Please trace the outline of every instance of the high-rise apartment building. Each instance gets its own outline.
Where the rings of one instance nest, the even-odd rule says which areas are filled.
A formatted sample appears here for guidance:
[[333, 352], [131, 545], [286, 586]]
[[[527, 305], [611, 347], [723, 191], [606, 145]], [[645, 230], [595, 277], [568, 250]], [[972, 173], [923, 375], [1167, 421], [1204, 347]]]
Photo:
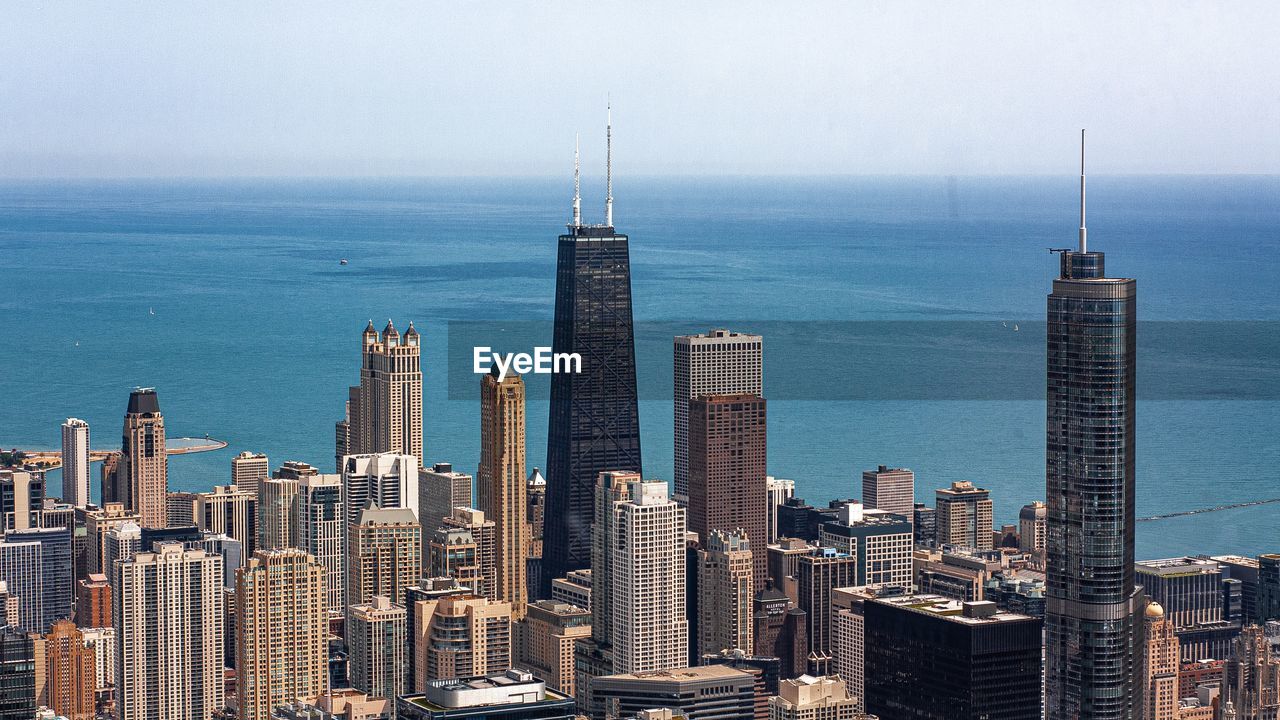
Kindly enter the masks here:
[[34, 641], [30, 635], [10, 626], [2, 626], [0, 630], [0, 720], [29, 720], [36, 716], [36, 663]]
[[422, 427], [422, 371], [420, 363], [420, 335], [411, 322], [402, 338], [390, 320], [380, 335], [370, 320], [362, 334], [360, 386], [349, 388], [346, 418], [337, 425], [337, 446], [345, 445], [343, 456], [387, 453], [412, 456], [418, 464], [424, 463], [424, 453]]
[[[734, 332], [724, 329], [716, 329], [704, 334], [676, 336], [673, 343], [674, 393], [674, 476], [675, 500], [684, 503], [689, 495], [690, 434], [689, 424], [689, 402], [695, 398], [713, 395], [763, 395], [762, 336]], [[763, 543], [761, 539], [752, 537], [752, 542]]]
[[461, 507], [474, 507], [472, 491], [473, 479], [471, 475], [455, 471], [451, 463], [436, 463], [429, 469], [423, 469], [419, 474], [419, 501], [420, 521], [425, 529], [434, 529], [445, 518], [452, 517], [454, 508]]
[[771, 476], [766, 476], [766, 488], [767, 492], [766, 509], [766, 521], [769, 544], [777, 541], [779, 537], [778, 508], [783, 505], [795, 495], [795, 484], [793, 480], [775, 478]]
[[0, 472], [0, 536], [11, 530], [41, 527], [41, 514], [46, 494], [45, 477], [43, 472], [5, 469]]
[[1135, 684], [1140, 593], [1134, 579], [1136, 392], [1136, 281], [1105, 277], [1104, 253], [1087, 251], [1084, 217], [1084, 178], [1082, 166], [1080, 248], [1060, 253], [1060, 273], [1047, 300], [1046, 539], [1045, 695], [1047, 720], [1118, 720], [1131, 717], [1139, 707]]
[[628, 236], [617, 233], [612, 223], [611, 162], [607, 162], [608, 192], [604, 225], [582, 225], [578, 210], [564, 235], [559, 236], [552, 353], [580, 357], [580, 372], [560, 372], [552, 375], [547, 440], [547, 524], [544, 534], [541, 597], [550, 597], [550, 581], [591, 565], [594, 493], [598, 474], [605, 471], [642, 471]]
[[92, 573], [76, 585], [75, 620], [79, 627], [108, 627], [111, 623], [111, 590], [107, 576], [101, 573]]
[[313, 699], [328, 688], [328, 620], [326, 596], [327, 568], [305, 552], [295, 549], [259, 550], [238, 573], [235, 597], [235, 648], [239, 717], [243, 720], [271, 720], [274, 708], [289, 702]]
[[104, 555], [106, 536], [109, 531], [126, 523], [138, 524], [142, 518], [138, 513], [126, 510], [123, 503], [110, 502], [104, 504], [101, 508], [89, 510], [85, 512], [86, 550], [86, 559], [85, 564], [87, 573], [101, 573], [111, 578], [111, 566], [105, 562]]
[[453, 509], [452, 517], [446, 518], [432, 535], [427, 548], [427, 566], [432, 576], [452, 576], [460, 583], [469, 587], [476, 594], [495, 599], [497, 582], [496, 528], [494, 523], [481, 511], [472, 508], [458, 507]]
[[953, 481], [950, 487], [936, 490], [936, 545], [953, 545], [984, 550], [993, 548], [992, 524], [993, 510], [989, 490], [975, 487], [970, 481]]
[[427, 577], [421, 579], [416, 587], [408, 588], [405, 593], [407, 661], [406, 666], [407, 692], [422, 692], [428, 682], [426, 670], [431, 619], [441, 599], [453, 596], [471, 596], [473, 592], [450, 577]]
[[143, 552], [115, 566], [113, 577], [112, 624], [116, 631], [116, 717], [120, 720], [209, 720], [224, 708], [224, 585], [222, 557], [185, 549], [178, 543], [162, 543], [152, 552]]
[[861, 712], [861, 699], [850, 692], [845, 681], [839, 676], [829, 676], [817, 677], [805, 675], [795, 679], [782, 680], [778, 694], [769, 700], [769, 720], [874, 720], [874, 716], [867, 716]]
[[384, 596], [374, 596], [369, 603], [351, 606], [345, 626], [349, 659], [349, 674], [352, 687], [371, 696], [393, 700], [406, 692], [407, 651], [406, 634], [406, 609]]
[[705, 540], [697, 554], [698, 611], [696, 644], [699, 656], [717, 654], [724, 650], [740, 650], [748, 655], [753, 653], [753, 624], [752, 620], [754, 589], [751, 545], [744, 530], [731, 531], [713, 530]]
[[828, 657], [831, 651], [832, 592], [834, 588], [853, 586], [857, 575], [857, 558], [836, 548], [822, 547], [810, 547], [806, 553], [795, 557], [795, 574], [799, 608], [807, 613], [806, 618], [808, 622], [807, 635], [811, 653], [821, 658]]
[[419, 677], [427, 681], [496, 673], [509, 669], [512, 661], [512, 625], [510, 604], [503, 602], [495, 602], [475, 595], [451, 595], [438, 600], [431, 613], [424, 643], [420, 642], [415, 649]]
[[95, 667], [95, 680], [94, 691], [99, 698], [110, 695], [114, 686], [116, 651], [115, 647], [116, 635], [115, 629], [109, 625], [102, 627], [84, 627], [80, 629], [85, 646], [93, 652]]
[[18, 598], [20, 626], [26, 631], [42, 634], [47, 633], [55, 622], [72, 617], [73, 598], [72, 533], [66, 528], [34, 528], [23, 530], [12, 530], [0, 539], [0, 579], [6, 583], [9, 592]]
[[862, 472], [862, 502], [869, 509], [876, 509], [912, 518], [915, 499], [914, 485], [915, 479], [913, 470], [902, 468], [890, 468], [881, 464], [876, 470], [870, 470]]
[[257, 513], [255, 549], [275, 549], [298, 547], [297, 531], [299, 506], [299, 487], [300, 481], [295, 478], [263, 478], [257, 485], [256, 496]]
[[380, 453], [348, 456], [344, 459], [342, 478], [344, 494], [343, 501], [349, 525], [356, 523], [361, 513], [371, 502], [379, 508], [404, 508], [412, 510], [416, 520], [420, 516], [418, 504], [419, 498], [418, 484], [419, 474], [418, 459], [410, 455], [390, 453]]
[[592, 619], [590, 610], [566, 603], [549, 600], [533, 602], [528, 607], [526, 617], [515, 626], [515, 663], [519, 666], [531, 670], [536, 676], [545, 680], [549, 688], [569, 696], [575, 695], [575, 642], [590, 637]]
[[265, 454], [245, 451], [231, 459], [231, 484], [241, 490], [256, 494], [260, 484], [270, 478], [269, 460]]
[[103, 562], [108, 578], [114, 577], [115, 563], [132, 559], [134, 555], [143, 550], [143, 529], [133, 522], [127, 522], [107, 531], [103, 544]]
[[849, 502], [841, 508], [837, 520], [821, 524], [819, 532], [819, 543], [824, 546], [835, 548], [855, 558], [855, 585], [890, 585], [909, 589], [912, 583], [913, 561], [913, 527], [908, 517], [880, 510], [867, 510], [859, 503]]
[[173, 528], [195, 526], [197, 513], [196, 507], [199, 497], [199, 493], [179, 491], [167, 493], [166, 504], [166, 513], [167, 527]]
[[326, 607], [329, 615], [342, 615], [346, 610], [346, 556], [344, 542], [346, 535], [346, 516], [343, 508], [341, 476], [336, 474], [309, 474], [296, 481], [297, 485], [295, 500], [292, 505], [296, 507], [295, 528], [292, 534], [298, 548], [311, 555], [326, 568]]
[[979, 720], [998, 717], [1013, 720], [1038, 720], [1042, 717], [1041, 692], [1041, 620], [1000, 611], [991, 601], [960, 603], [935, 596], [904, 596], [866, 600], [864, 607], [866, 663], [865, 668], [865, 709], [869, 714], [904, 720]]
[[141, 518], [140, 526], [152, 528], [167, 527], [167, 459], [164, 418], [160, 410], [156, 391], [151, 388], [137, 388], [130, 395], [124, 421], [121, 462], [117, 470], [114, 493], [109, 497], [104, 493], [103, 502], [121, 501], [129, 509], [137, 511]]
[[349, 527], [347, 543], [347, 601], [349, 605], [366, 604], [376, 595], [402, 598], [405, 590], [416, 585], [421, 574], [421, 529], [412, 511], [405, 508], [384, 508], [372, 507], [361, 511], [358, 522]]
[[61, 427], [62, 445], [62, 500], [80, 509], [85, 509], [89, 502], [90, 442], [90, 429], [88, 423], [76, 418], [68, 418]]
[[494, 521], [496, 557], [494, 599], [510, 603], [515, 621], [523, 618], [528, 596], [526, 560], [528, 556], [529, 532], [527, 525], [527, 480], [525, 472], [525, 386], [519, 375], [511, 374], [499, 381], [496, 371], [483, 376], [481, 380], [481, 449], [476, 481], [477, 503], [488, 519]]
[[739, 528], [744, 529], [754, 550], [753, 562], [755, 590], [762, 588], [767, 574], [767, 536], [768, 492], [766, 484], [766, 401], [757, 395], [738, 394], [734, 395], [703, 395], [688, 401], [688, 507], [689, 529], [705, 539], [712, 530], [732, 531]]
[[1019, 549], [1024, 552], [1041, 553], [1045, 550], [1047, 508], [1044, 502], [1034, 501], [1021, 509], [1019, 513]]
[[257, 525], [258, 515], [256, 494], [234, 486], [215, 486], [212, 492], [198, 493], [195, 509], [196, 525], [201, 531], [228, 535], [242, 543], [247, 557], [254, 552], [257, 539]]
[[46, 668], [45, 672], [46, 690], [49, 707], [69, 720], [93, 720], [95, 711], [94, 693], [97, 681], [94, 651], [91, 647], [86, 647], [83, 635], [73, 622], [64, 619], [55, 623], [44, 639]]

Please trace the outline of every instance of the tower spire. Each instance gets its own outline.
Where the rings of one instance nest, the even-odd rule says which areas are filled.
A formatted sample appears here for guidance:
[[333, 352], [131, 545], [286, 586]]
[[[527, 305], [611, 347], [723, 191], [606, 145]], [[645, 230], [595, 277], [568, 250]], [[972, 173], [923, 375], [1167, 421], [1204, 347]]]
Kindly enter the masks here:
[[606, 170], [606, 194], [605, 217], [605, 225], [613, 228], [612, 207], [613, 203], [611, 177], [611, 101], [607, 106], [607, 122], [606, 137], [607, 141]]
[[1085, 166], [1085, 129], [1081, 129], [1081, 163], [1080, 186], [1080, 216], [1079, 239], [1079, 248], [1081, 253], [1087, 253], [1086, 206], [1086, 189]]
[[575, 133], [574, 174], [574, 191], [572, 227], [577, 228], [581, 226], [580, 182], [579, 159], [579, 141], [578, 134]]

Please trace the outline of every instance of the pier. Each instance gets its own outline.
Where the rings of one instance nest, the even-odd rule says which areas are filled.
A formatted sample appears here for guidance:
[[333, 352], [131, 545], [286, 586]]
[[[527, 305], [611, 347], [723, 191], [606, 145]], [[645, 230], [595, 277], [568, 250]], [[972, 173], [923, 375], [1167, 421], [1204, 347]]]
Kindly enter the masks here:
[[[166, 439], [166, 455], [171, 456], [221, 450], [228, 446], [227, 442], [206, 436], [202, 438], [180, 437]], [[43, 469], [56, 469], [62, 467], [61, 450], [17, 450], [25, 455], [25, 462], [38, 466]], [[108, 455], [121, 452], [118, 450], [90, 450], [89, 455], [90, 463], [102, 462]]]

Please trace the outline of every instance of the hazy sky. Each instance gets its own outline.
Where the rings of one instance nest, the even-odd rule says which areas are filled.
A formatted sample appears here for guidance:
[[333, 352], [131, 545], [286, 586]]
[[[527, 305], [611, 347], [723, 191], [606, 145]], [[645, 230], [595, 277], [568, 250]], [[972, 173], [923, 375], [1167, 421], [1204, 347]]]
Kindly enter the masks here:
[[771, 2], [453, 2], [406, 3], [146, 2], [4, 3], [0, 10], [0, 176], [234, 175], [542, 175], [569, 171], [574, 131], [583, 134], [583, 159], [593, 174], [603, 162], [605, 97], [613, 97], [616, 169], [622, 174], [1071, 173], [1079, 127], [1090, 128], [1090, 173], [1280, 173], [1280, 4], [1272, 2]]

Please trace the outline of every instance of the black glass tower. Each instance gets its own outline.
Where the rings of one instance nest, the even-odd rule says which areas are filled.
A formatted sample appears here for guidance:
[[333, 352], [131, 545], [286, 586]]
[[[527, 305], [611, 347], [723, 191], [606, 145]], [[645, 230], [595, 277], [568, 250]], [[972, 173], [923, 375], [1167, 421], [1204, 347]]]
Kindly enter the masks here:
[[1141, 702], [1135, 690], [1136, 651], [1140, 633], [1139, 592], [1134, 583], [1136, 283], [1133, 279], [1106, 278], [1103, 253], [1088, 252], [1084, 224], [1084, 184], [1082, 151], [1080, 250], [1061, 252], [1059, 273], [1047, 302], [1047, 417], [1046, 442], [1047, 537], [1046, 626], [1046, 699], [1048, 720], [1123, 720], [1140, 716]]

